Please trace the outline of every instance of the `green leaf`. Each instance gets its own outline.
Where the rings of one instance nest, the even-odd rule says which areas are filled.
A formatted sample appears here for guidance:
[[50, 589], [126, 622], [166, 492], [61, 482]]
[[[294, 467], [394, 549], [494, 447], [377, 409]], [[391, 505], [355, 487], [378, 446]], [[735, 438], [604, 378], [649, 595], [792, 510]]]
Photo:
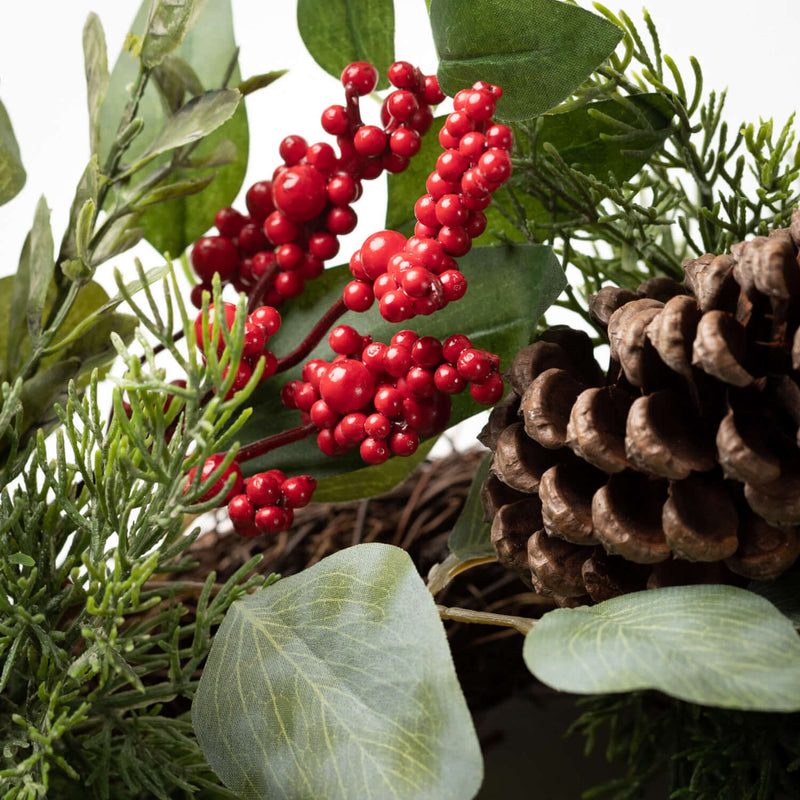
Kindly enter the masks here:
[[134, 212], [118, 219], [112, 224], [95, 246], [93, 256], [92, 266], [96, 267], [110, 259], [132, 248], [144, 238], [145, 230], [140, 224], [143, 216], [143, 212]]
[[15, 376], [23, 357], [23, 344], [27, 339], [26, 309], [28, 296], [30, 292], [30, 233], [28, 233], [24, 242], [16, 275], [0, 279], [0, 351], [5, 357], [4, 378], [8, 379]]
[[626, 692], [643, 689], [655, 689], [682, 700], [705, 705], [750, 710], [789, 712], [800, 710], [800, 639], [790, 621], [765, 599], [749, 591], [725, 585], [695, 585], [660, 589], [624, 595], [593, 606], [558, 610], [546, 614], [526, 637], [523, 654], [527, 666], [538, 679], [558, 690], [586, 694]]
[[153, 0], [141, 48], [141, 57], [143, 65], [147, 68], [151, 68], [161, 63], [167, 55], [176, 49], [196, 22], [203, 8], [204, 0]]
[[236, 87], [241, 94], [245, 96], [266, 87], [285, 74], [287, 70], [283, 69], [253, 76], [243, 81]]
[[362, 544], [334, 554], [314, 566], [234, 603], [216, 634], [192, 707], [192, 719], [199, 743], [216, 774], [243, 800], [283, 798], [290, 800], [431, 800], [466, 800], [475, 796], [482, 779], [481, 755], [474, 728], [455, 673], [445, 633], [431, 596], [405, 551], [383, 544]]
[[448, 548], [451, 553], [462, 559], [469, 559], [496, 555], [490, 539], [490, 525], [484, 521], [483, 509], [481, 502], [481, 489], [484, 482], [488, 477], [491, 454], [487, 453], [482, 460], [473, 480], [468, 497], [452, 531], [448, 540]]
[[[247, 166], [249, 141], [246, 110], [240, 102], [233, 116], [194, 148], [185, 168], [179, 168], [171, 175], [174, 182], [216, 173], [213, 183], [200, 193], [149, 207], [140, 220], [147, 240], [159, 251], [177, 256], [210, 228], [217, 209], [231, 204], [241, 188]], [[220, 86], [227, 75], [236, 53], [230, 0], [206, 0], [199, 19], [169, 60], [180, 59], [205, 87]], [[128, 87], [136, 80], [138, 65], [127, 53], [123, 53], [114, 66], [108, 97], [102, 109], [103, 130], [115, 131], [128, 98]], [[131, 145], [126, 157], [128, 164], [141, 158], [165, 123], [165, 112], [156, 86], [150, 83], [137, 110], [144, 123], [143, 133]], [[144, 32], [150, 0], [144, 1], [132, 26], [133, 31]], [[150, 164], [154, 170], [166, 164], [170, 156], [164, 153]], [[135, 192], [137, 183], [149, 174], [146, 169], [132, 177], [131, 191]], [[111, 137], [103, 137], [101, 150], [104, 159], [112, 144]], [[230, 75], [229, 85], [235, 85], [242, 79], [236, 67]], [[193, 163], [209, 169], [207, 174], [192, 168]], [[223, 158], [216, 159], [220, 145], [224, 148]]]
[[394, 5], [392, 0], [297, 0], [297, 21], [299, 32], [307, 49], [317, 64], [334, 77], [339, 78], [345, 66], [354, 61], [368, 61], [377, 68], [380, 77], [378, 88], [385, 88], [388, 84], [386, 76], [389, 67], [394, 61]]
[[99, 167], [96, 155], [93, 155], [86, 167], [77, 186], [70, 210], [69, 222], [61, 243], [58, 259], [59, 264], [65, 261], [77, 259], [79, 255], [77, 240], [77, 235], [79, 227], [79, 219], [88, 202], [97, 203], [100, 177]]
[[54, 249], [52, 233], [50, 225], [50, 211], [43, 195], [38, 202], [35, 212], [33, 226], [30, 233], [29, 290], [26, 306], [26, 312], [28, 328], [31, 338], [35, 341], [40, 335], [43, 311], [47, 294], [54, 272]]
[[[475, 346], [496, 353], [504, 367], [509, 364], [519, 349], [528, 343], [537, 321], [564, 288], [565, 279], [557, 259], [549, 247], [541, 245], [521, 245], [510, 247], [474, 248], [458, 262], [469, 282], [469, 289], [463, 298], [432, 315], [414, 319], [414, 329], [421, 335], [430, 335], [442, 339], [454, 333], [469, 335]], [[291, 351], [339, 297], [344, 286], [352, 277], [346, 265], [326, 271], [307, 286], [303, 294], [282, 308], [283, 322], [279, 331], [270, 341], [270, 346], [279, 357]], [[320, 479], [364, 469], [364, 465], [356, 450], [336, 459], [322, 455], [312, 437], [247, 462], [244, 470], [249, 474], [275, 467], [292, 474], [309, 473]], [[252, 395], [253, 414], [237, 436], [241, 442], [248, 443], [300, 424], [298, 412], [286, 409], [280, 402], [278, 386], [299, 375], [302, 364], [283, 374], [283, 381], [270, 380]], [[365, 313], [348, 312], [339, 321], [369, 334], [377, 341], [387, 342], [399, 327], [383, 320], [375, 306]], [[467, 393], [454, 396], [451, 424], [464, 420], [482, 410]], [[302, 363], [313, 358], [331, 359], [333, 355], [325, 339]], [[381, 492], [396, 484], [380, 481]], [[387, 478], [393, 469], [383, 465]]]
[[190, 100], [168, 119], [164, 127], [137, 164], [141, 164], [160, 154], [171, 151], [197, 141], [214, 131], [232, 116], [242, 97], [236, 89], [220, 89], [206, 92]]
[[158, 89], [167, 114], [173, 114], [183, 105], [186, 95], [195, 96], [201, 94], [204, 90], [201, 82], [192, 68], [181, 59], [173, 56], [167, 56], [152, 72], [152, 77]]
[[25, 184], [26, 178], [26, 173], [22, 165], [19, 149], [8, 114], [3, 103], [0, 101], [0, 205], [7, 203], [19, 193]]
[[84, 25], [83, 36], [84, 65], [87, 88], [87, 101], [89, 113], [90, 148], [93, 155], [97, 154], [100, 141], [100, 108], [107, 91], [109, 83], [109, 75], [106, 44], [104, 32], [100, 19], [95, 13], [90, 13]]
[[29, 567], [35, 566], [36, 562], [32, 557], [25, 553], [21, 552], [17, 552], [10, 555], [8, 558], [9, 563]]
[[202, 191], [212, 182], [215, 176], [211, 174], [200, 177], [182, 179], [156, 188], [146, 194], [137, 204], [138, 209], [179, 198], [187, 197]]
[[497, 116], [506, 119], [530, 119], [546, 111], [574, 92], [613, 51], [623, 34], [622, 30], [607, 20], [578, 7], [556, 0], [527, 0], [523, 3], [506, 0], [432, 0], [430, 8], [431, 27], [440, 61], [438, 75], [441, 88], [451, 96], [481, 79], [502, 87], [504, 94], [498, 105]]

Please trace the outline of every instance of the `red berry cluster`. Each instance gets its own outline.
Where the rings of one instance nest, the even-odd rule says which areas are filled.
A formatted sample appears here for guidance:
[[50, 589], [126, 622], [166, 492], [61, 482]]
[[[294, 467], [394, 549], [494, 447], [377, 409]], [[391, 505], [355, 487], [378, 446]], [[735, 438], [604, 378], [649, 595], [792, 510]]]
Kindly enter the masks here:
[[[263, 362], [264, 366], [261, 381], [266, 380], [274, 375], [278, 366], [277, 358], [266, 346], [271, 337], [279, 330], [281, 323], [280, 313], [273, 307], [268, 305], [259, 307], [249, 314], [245, 320], [242, 354], [228, 397], [243, 389], [249, 381], [258, 362]], [[221, 329], [223, 325], [228, 332], [232, 329], [237, 307], [231, 303], [223, 303], [223, 315], [217, 323], [216, 349], [219, 355], [226, 348]], [[217, 314], [213, 303], [209, 308], [207, 320], [207, 337], [210, 344], [214, 342], [214, 324]], [[197, 316], [194, 324], [197, 345], [202, 351], [204, 347], [203, 332], [203, 320], [202, 313]], [[224, 374], [226, 378], [230, 367], [226, 367]]]
[[316, 486], [316, 480], [308, 475], [288, 477], [280, 470], [273, 469], [253, 475], [243, 481], [244, 492], [241, 483], [236, 494], [227, 496], [227, 507], [229, 516], [236, 532], [243, 536], [252, 537], [261, 534], [275, 534], [288, 529], [292, 525], [294, 518], [294, 509], [306, 506], [310, 501]]
[[384, 127], [362, 124], [357, 98], [373, 91], [379, 78], [374, 66], [364, 61], [349, 64], [342, 73], [347, 105], [332, 105], [322, 113], [322, 129], [336, 137], [339, 153], [327, 142], [308, 143], [302, 136], [289, 135], [278, 146], [283, 162], [269, 179], [255, 183], [246, 193], [247, 216], [230, 207], [219, 210], [214, 219], [220, 235], [200, 238], [194, 245], [190, 261], [201, 282], [193, 288], [192, 301], [200, 308], [201, 292], [209, 287], [216, 272], [223, 283], [232, 283], [237, 291], [252, 292], [258, 285], [260, 296], [255, 301], [275, 306], [302, 293], [307, 280], [320, 276], [326, 262], [339, 252], [338, 237], [354, 231], [358, 218], [351, 205], [362, 195], [362, 181], [376, 178], [384, 171], [401, 172], [420, 148], [421, 136], [433, 122], [430, 106], [444, 99], [435, 76], [425, 76], [407, 62], [397, 62], [390, 67], [389, 78], [398, 89], [387, 96], [382, 109]]
[[398, 331], [387, 345], [362, 336], [352, 327], [340, 324], [330, 332], [329, 344], [337, 355], [330, 363], [320, 359], [311, 360], [303, 367], [302, 380], [290, 381], [282, 390], [282, 400], [287, 407], [300, 410], [304, 418], [318, 427], [317, 445], [328, 456], [340, 455], [357, 446], [363, 460], [369, 464], [381, 464], [392, 455], [409, 456], [415, 452], [421, 440], [444, 430], [449, 421], [451, 406], [450, 395], [460, 392], [469, 384], [472, 396], [479, 403], [492, 405], [502, 397], [503, 382], [499, 372], [499, 361], [494, 354], [474, 348], [466, 336], [455, 334], [441, 341], [431, 336], [419, 336], [411, 330]]
[[350, 270], [355, 279], [346, 286], [343, 297], [348, 309], [364, 312], [378, 298], [380, 314], [388, 321], [397, 323], [408, 320], [419, 314], [430, 314], [464, 295], [467, 287], [466, 279], [458, 269], [455, 258], [468, 252], [474, 239], [486, 229], [486, 218], [483, 212], [491, 200], [491, 196], [511, 175], [512, 166], [509, 154], [513, 140], [511, 128], [491, 121], [502, 89], [479, 81], [472, 89], [459, 92], [454, 99], [455, 111], [448, 116], [439, 136], [444, 149], [426, 183], [427, 192], [415, 203], [415, 235], [408, 239], [396, 231], [382, 231], [370, 236], [350, 260]]

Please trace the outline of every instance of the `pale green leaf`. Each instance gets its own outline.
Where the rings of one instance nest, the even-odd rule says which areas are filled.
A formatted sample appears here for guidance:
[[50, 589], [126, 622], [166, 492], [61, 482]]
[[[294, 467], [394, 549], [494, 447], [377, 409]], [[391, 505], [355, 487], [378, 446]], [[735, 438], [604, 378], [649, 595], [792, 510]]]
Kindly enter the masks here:
[[32, 339], [36, 340], [40, 334], [42, 323], [42, 315], [48, 290], [54, 273], [54, 247], [50, 221], [50, 211], [43, 195], [38, 202], [35, 212], [33, 226], [30, 233], [29, 290], [26, 306], [27, 325]]
[[83, 36], [84, 65], [87, 88], [87, 102], [89, 113], [90, 147], [93, 155], [98, 153], [100, 138], [99, 118], [101, 105], [108, 89], [109, 81], [109, 75], [106, 44], [104, 32], [100, 19], [95, 13], [90, 13], [84, 25]]
[[22, 165], [19, 149], [10, 120], [4, 105], [0, 101], [0, 205], [7, 203], [20, 192], [26, 182], [26, 173]]
[[77, 259], [79, 255], [76, 237], [79, 227], [79, 219], [88, 201], [92, 201], [96, 205], [98, 197], [100, 174], [97, 156], [93, 154], [78, 183], [71, 205], [68, 225], [61, 243], [58, 260], [59, 264], [65, 261]]
[[23, 342], [27, 342], [26, 308], [30, 287], [30, 233], [28, 233], [24, 242], [16, 275], [0, 279], [0, 316], [0, 353], [5, 354], [4, 378], [9, 379], [15, 375], [23, 356]]
[[177, 48], [196, 22], [205, 4], [205, 0], [153, 0], [141, 48], [141, 57], [143, 65], [147, 68], [151, 68], [161, 63], [165, 57]]
[[211, 174], [195, 178], [188, 178], [176, 181], [156, 188], [146, 194], [137, 204], [138, 209], [175, 199], [189, 196], [202, 191], [213, 181], [215, 175]]
[[214, 770], [242, 800], [355, 800], [467, 800], [476, 794], [483, 774], [479, 744], [455, 673], [445, 633], [432, 599], [406, 552], [384, 544], [364, 544], [341, 551], [310, 568], [234, 603], [217, 633], [193, 703], [192, 718], [199, 743]]
[[285, 74], [287, 70], [277, 70], [262, 74], [252, 76], [244, 80], [236, 87], [244, 97], [245, 96], [266, 87]]
[[748, 710], [789, 712], [800, 710], [800, 640], [791, 622], [764, 598], [743, 589], [721, 585], [692, 585], [627, 594], [593, 606], [558, 610], [546, 614], [527, 635], [524, 647], [525, 663], [537, 678], [555, 689], [582, 694], [613, 693], [654, 688], [681, 700], [711, 706]]
[[134, 168], [138, 169], [142, 163], [148, 161], [158, 155], [192, 143], [201, 139], [218, 128], [233, 115], [241, 99], [239, 92], [234, 89], [220, 89], [203, 93], [187, 102], [167, 121], [163, 129], [152, 143], [140, 162]]

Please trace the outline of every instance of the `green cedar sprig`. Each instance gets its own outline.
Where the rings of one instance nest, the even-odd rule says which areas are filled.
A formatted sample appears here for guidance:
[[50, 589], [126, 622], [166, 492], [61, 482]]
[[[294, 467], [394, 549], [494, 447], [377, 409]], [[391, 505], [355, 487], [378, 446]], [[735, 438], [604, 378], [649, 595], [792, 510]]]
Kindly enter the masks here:
[[[234, 599], [266, 581], [262, 576], [245, 580], [259, 558], [252, 559], [222, 585], [212, 572], [201, 586], [163, 579], [188, 567], [185, 552], [201, 529], [188, 530], [186, 522], [215, 502], [197, 502], [216, 478], [186, 487], [186, 471], [222, 449], [249, 414], [240, 409], [259, 377], [231, 399], [224, 399], [241, 355], [241, 333], [246, 315], [243, 301], [231, 334], [221, 331], [230, 346], [218, 359], [211, 348], [205, 366], [196, 355], [193, 329], [173, 274], [164, 284], [166, 311], [161, 313], [152, 290], [145, 289], [146, 307], [132, 306], [153, 339], [181, 365], [187, 387], [172, 386], [143, 335], [144, 358], [132, 353], [117, 338], [116, 345], [127, 370], [112, 394], [113, 417], [105, 419], [96, 371], [83, 394], [71, 382], [65, 404], [55, 409], [62, 424], [48, 449], [43, 433], [15, 485], [5, 486], [0, 497], [0, 739], [6, 744], [0, 756], [0, 778], [7, 798], [71, 797], [88, 790], [92, 797], [170, 797], [178, 789], [225, 797], [193, 738], [187, 713], [161, 713], [166, 704], [182, 703], [188, 709], [215, 628]], [[21, 413], [16, 392], [7, 392], [0, 419], [10, 431]], [[188, 355], [172, 339], [176, 318], [189, 342]], [[118, 275], [119, 290], [133, 300]]]

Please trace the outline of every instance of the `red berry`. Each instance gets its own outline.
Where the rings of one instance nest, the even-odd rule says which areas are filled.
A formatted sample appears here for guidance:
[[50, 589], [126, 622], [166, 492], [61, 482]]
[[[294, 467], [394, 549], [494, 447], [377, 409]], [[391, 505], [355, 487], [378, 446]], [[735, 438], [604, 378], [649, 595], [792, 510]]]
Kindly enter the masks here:
[[453, 269], [443, 271], [439, 276], [442, 286], [444, 299], [448, 302], [460, 299], [466, 293], [467, 287], [467, 279], [460, 271]]
[[261, 353], [266, 343], [267, 338], [265, 330], [259, 326], [248, 321], [245, 324], [242, 352], [244, 356], [252, 356]]
[[198, 309], [202, 308], [202, 296], [204, 291], [208, 291], [210, 295], [212, 290], [210, 285], [201, 283], [192, 287], [190, 294], [190, 301], [193, 306]]
[[438, 224], [435, 226], [429, 226], [419, 222], [417, 222], [414, 227], [414, 236], [417, 238], [434, 238], [438, 233], [440, 227]]
[[340, 325], [333, 328], [330, 332], [328, 338], [329, 345], [335, 353], [347, 356], [350, 355], [360, 355], [362, 339], [361, 335], [353, 328], [347, 325]]
[[332, 428], [340, 421], [340, 414], [333, 411], [324, 399], [320, 399], [313, 404], [310, 410], [310, 415], [311, 421], [317, 428], [324, 429]]
[[403, 290], [409, 297], [416, 298], [425, 297], [430, 293], [434, 277], [430, 271], [424, 267], [412, 268], [402, 272], [400, 279], [400, 284]]
[[413, 429], [405, 429], [393, 433], [388, 439], [389, 448], [392, 454], [402, 457], [408, 457], [414, 454], [418, 448], [420, 440], [419, 436]]
[[305, 254], [303, 249], [297, 244], [293, 243], [286, 243], [278, 247], [274, 253], [276, 261], [282, 270], [290, 271], [294, 270], [299, 266], [303, 259]]
[[[226, 503], [236, 495], [241, 493], [243, 485], [243, 479], [240, 466], [234, 461], [196, 502], [205, 502], [214, 498], [221, 493], [230, 476], [234, 475], [234, 481], [232, 487], [223, 498], [219, 498], [219, 505]], [[221, 465], [225, 458], [224, 454], [215, 454], [208, 458], [202, 466], [200, 478], [201, 483], [207, 482], [211, 474]], [[186, 488], [190, 486], [194, 479], [197, 472], [197, 467], [193, 467], [187, 475]]]
[[421, 136], [429, 130], [433, 122], [433, 113], [427, 105], [423, 105], [419, 109], [406, 124]]
[[396, 344], [392, 343], [387, 349], [384, 358], [384, 369], [390, 375], [396, 378], [404, 376], [412, 365], [412, 359], [410, 347], [400, 344]]
[[378, 388], [373, 399], [373, 403], [377, 412], [391, 419], [396, 419], [402, 414], [403, 408], [403, 395], [396, 387], [384, 385]]
[[318, 231], [309, 236], [308, 249], [313, 257], [323, 262], [332, 258], [339, 252], [339, 243], [337, 237], [333, 234], [327, 231]]
[[471, 239], [465, 227], [458, 227], [442, 226], [437, 234], [437, 239], [442, 245], [445, 251], [454, 256], [461, 256], [468, 252], [471, 247]]
[[305, 382], [295, 379], [289, 381], [281, 388], [280, 397], [283, 405], [290, 409], [297, 409], [296, 394], [299, 388], [303, 386]]
[[269, 215], [265, 220], [263, 224], [263, 231], [265, 235], [272, 244], [276, 246], [294, 241], [299, 234], [300, 230], [297, 224], [280, 211], [276, 210]]
[[406, 397], [403, 401], [403, 417], [409, 427], [417, 432], [421, 438], [426, 438], [439, 432], [446, 427], [450, 417], [451, 403], [449, 396], [441, 392], [428, 399], [417, 399]]
[[439, 225], [436, 214], [436, 200], [429, 194], [424, 194], [416, 202], [414, 208], [415, 217], [420, 222], [429, 226], [434, 226]]
[[264, 367], [260, 379], [260, 383], [262, 383], [270, 378], [277, 372], [278, 364], [277, 357], [271, 352], [267, 350], [260, 355], [257, 363], [263, 363]]
[[371, 437], [367, 437], [361, 442], [359, 450], [362, 459], [367, 463], [371, 465], [375, 465], [383, 463], [390, 457], [391, 453], [385, 440], [377, 439]]
[[274, 290], [283, 298], [287, 299], [297, 297], [304, 291], [305, 285], [305, 280], [296, 272], [282, 271], [276, 277], [273, 286]]
[[419, 103], [416, 97], [411, 91], [400, 89], [388, 95], [386, 103], [387, 110], [397, 121], [404, 122], [410, 120], [419, 109]]
[[486, 193], [482, 193], [477, 197], [465, 194], [461, 194], [461, 200], [464, 207], [472, 211], [481, 211], [487, 208], [491, 202], [491, 194], [487, 192]]
[[[441, 225], [453, 228], [464, 226], [468, 219], [468, 211], [461, 202], [460, 194], [445, 194], [436, 201], [435, 212], [436, 221]], [[441, 243], [441, 236], [439, 240]]]
[[466, 228], [468, 234], [470, 238], [474, 239], [480, 236], [485, 231], [487, 224], [487, 220], [485, 214], [479, 210], [471, 210], [469, 213]]
[[365, 240], [361, 248], [361, 262], [364, 273], [370, 280], [374, 280], [387, 271], [387, 264], [390, 257], [404, 248], [407, 238], [397, 231], [389, 230], [384, 230], [373, 234]]
[[341, 75], [341, 81], [345, 88], [348, 84], [352, 84], [357, 94], [363, 96], [370, 94], [375, 89], [378, 79], [378, 71], [371, 63], [363, 61], [357, 61], [349, 64], [345, 67]]
[[365, 422], [367, 418], [365, 414], [356, 412], [343, 416], [338, 425], [341, 434], [347, 443], [352, 444], [356, 444], [363, 440], [367, 434], [365, 431]]
[[255, 513], [254, 520], [255, 525], [262, 533], [269, 534], [276, 534], [288, 529], [291, 525], [293, 521], [293, 514], [291, 509], [281, 507], [274, 505], [269, 505], [258, 509]]
[[384, 439], [390, 434], [392, 427], [391, 421], [388, 417], [381, 413], [376, 412], [366, 417], [363, 427], [366, 434], [371, 437], [379, 439]]
[[387, 72], [387, 77], [391, 84], [397, 88], [415, 90], [419, 87], [421, 76], [419, 72], [413, 65], [406, 61], [400, 61], [392, 63]]
[[439, 340], [432, 336], [424, 336], [417, 339], [411, 347], [411, 357], [413, 365], [429, 368], [435, 368], [441, 363], [443, 348]]
[[239, 267], [239, 255], [236, 245], [229, 239], [222, 236], [200, 238], [194, 245], [191, 256], [191, 261], [195, 272], [203, 283], [210, 284], [214, 274], [218, 273], [223, 282], [230, 280], [235, 274]]
[[[225, 349], [225, 344], [222, 332], [222, 326], [227, 331], [231, 330], [234, 323], [236, 312], [236, 306], [231, 303], [223, 303], [223, 308], [224, 318], [217, 322], [218, 328], [216, 340], [213, 333], [214, 323], [217, 318], [217, 312], [213, 304], [209, 305], [207, 323], [207, 335], [209, 340], [212, 344], [216, 343], [217, 351], [221, 353]], [[202, 311], [196, 318], [194, 325], [197, 347], [204, 351], [203, 329], [202, 322]]]
[[319, 432], [316, 439], [317, 445], [321, 452], [326, 455], [332, 457], [344, 454], [348, 448], [338, 443], [335, 438], [334, 433], [331, 429], [324, 429]]
[[438, 157], [436, 164], [436, 172], [445, 180], [454, 183], [459, 182], [464, 172], [469, 166], [469, 159], [458, 150], [455, 149], [451, 150], [447, 150]]
[[434, 375], [434, 382], [438, 390], [449, 394], [460, 393], [465, 387], [467, 382], [464, 378], [460, 376], [456, 367], [451, 364], [441, 364], [436, 369]]
[[288, 506], [293, 509], [306, 506], [310, 501], [317, 484], [316, 480], [307, 474], [288, 478], [281, 485], [281, 490]]
[[329, 364], [324, 360], [319, 358], [310, 360], [303, 366], [301, 375], [303, 379], [312, 385], [316, 391], [319, 391], [319, 385], [323, 375], [327, 371]]
[[445, 94], [441, 89], [436, 75], [425, 75], [423, 81], [423, 93], [422, 97], [425, 103], [429, 105], [437, 105], [445, 99]]
[[459, 373], [462, 377], [469, 381], [481, 381], [487, 378], [492, 371], [492, 366], [491, 361], [487, 352], [473, 348], [466, 348], [460, 353], [456, 362], [456, 366]]
[[343, 300], [348, 309], [357, 312], [363, 312], [369, 309], [372, 305], [375, 299], [372, 287], [370, 284], [362, 280], [355, 280], [348, 283], [343, 290]]
[[436, 389], [433, 371], [419, 366], [415, 366], [410, 368], [405, 376], [406, 385], [408, 389], [414, 397], [423, 398], [429, 398], [435, 393]]
[[320, 394], [332, 409], [340, 414], [347, 414], [355, 411], [359, 411], [368, 405], [372, 400], [375, 389], [375, 380], [371, 371], [362, 363], [354, 359], [346, 359], [330, 365], [320, 381]]
[[445, 194], [458, 193], [459, 187], [459, 183], [446, 180], [437, 172], [433, 172], [428, 177], [426, 181], [426, 190], [436, 201]]
[[268, 247], [268, 242], [261, 227], [253, 223], [248, 223], [243, 226], [240, 231], [237, 240], [240, 253], [246, 256], [252, 256]]
[[474, 122], [464, 111], [454, 111], [446, 117], [445, 128], [450, 135], [458, 140], [465, 134], [474, 129]]
[[254, 222], [258, 223], [262, 223], [275, 209], [272, 199], [272, 185], [271, 181], [266, 180], [257, 182], [250, 187], [246, 194], [246, 203], [248, 211]]
[[301, 382], [301, 386], [297, 387], [294, 392], [293, 399], [297, 409], [303, 412], [309, 413], [312, 406], [319, 398], [318, 392], [310, 382]]
[[339, 236], [348, 234], [354, 230], [357, 224], [358, 218], [356, 212], [349, 206], [336, 206], [330, 209], [327, 214], [325, 220], [325, 225], [327, 229], [331, 234]]
[[336, 155], [334, 149], [330, 144], [323, 142], [318, 142], [309, 146], [305, 155], [306, 162], [324, 174], [328, 173], [335, 167], [336, 161]]
[[346, 134], [349, 128], [349, 123], [346, 110], [342, 105], [331, 105], [322, 112], [321, 119], [321, 124], [326, 133], [336, 136], [340, 136]]
[[442, 127], [439, 132], [438, 137], [440, 145], [444, 150], [455, 149], [459, 148], [460, 137], [451, 134], [446, 127]]
[[[397, 174], [403, 172], [408, 166], [409, 162], [409, 158], [390, 151], [391, 152], [385, 152], [380, 159], [381, 168], [392, 174]], [[390, 149], [391, 151], [391, 141], [390, 143]]]
[[359, 197], [361, 193], [361, 184], [351, 176], [346, 174], [339, 175], [335, 175], [329, 179], [326, 185], [326, 192], [331, 203], [338, 206], [346, 206], [356, 201]]
[[500, 124], [496, 124], [487, 129], [486, 136], [487, 146], [491, 148], [497, 148], [510, 151], [513, 145], [513, 132], [508, 126]]
[[379, 312], [384, 319], [392, 323], [399, 323], [411, 318], [413, 315], [410, 299], [402, 290], [394, 290], [385, 293], [379, 300]]
[[324, 263], [309, 253], [306, 253], [301, 264], [296, 271], [303, 279], [310, 280], [319, 277], [324, 271]]
[[460, 182], [460, 189], [463, 195], [470, 197], [481, 198], [491, 193], [492, 189], [492, 185], [478, 169], [477, 167], [471, 167], [465, 171]]
[[420, 133], [408, 127], [402, 126], [396, 129], [390, 136], [389, 144], [391, 152], [407, 159], [411, 158], [419, 152], [422, 141]]
[[470, 160], [470, 163], [474, 164], [486, 148], [486, 138], [484, 134], [476, 131], [472, 131], [462, 136], [458, 145], [458, 149], [460, 153]]
[[266, 506], [275, 504], [280, 500], [281, 494], [281, 483], [275, 476], [263, 471], [249, 478], [246, 485], [246, 492], [247, 496], [256, 507]]
[[236, 494], [228, 503], [227, 510], [231, 521], [234, 525], [252, 522], [255, 511], [255, 507], [246, 494]]
[[468, 337], [462, 334], [453, 334], [442, 341], [442, 357], [449, 363], [454, 365], [462, 351], [473, 346]]
[[373, 157], [381, 155], [387, 147], [387, 134], [379, 127], [372, 125], [362, 125], [356, 132], [353, 138], [353, 144], [357, 152], [361, 155], [367, 157]]
[[481, 122], [485, 121], [491, 118], [496, 109], [496, 99], [492, 93], [482, 89], [478, 89], [470, 91], [464, 103], [463, 109], [468, 116], [472, 119]]
[[497, 372], [490, 374], [484, 381], [470, 383], [470, 392], [474, 400], [483, 405], [492, 405], [500, 400], [503, 394], [504, 386], [502, 378]]
[[484, 176], [486, 180], [496, 184], [500, 184], [506, 181], [510, 177], [512, 169], [511, 161], [507, 151], [497, 148], [491, 148], [482, 154], [477, 163], [477, 170]]
[[279, 154], [286, 164], [290, 166], [298, 163], [305, 155], [308, 148], [308, 143], [303, 137], [296, 135], [289, 135], [282, 140], [279, 145]]
[[265, 305], [257, 308], [249, 314], [247, 320], [253, 324], [262, 328], [266, 332], [267, 339], [275, 334], [279, 330], [281, 323], [281, 317], [279, 312], [273, 306]]
[[314, 167], [306, 164], [297, 164], [284, 171], [273, 185], [273, 198], [276, 206], [288, 218], [294, 222], [306, 222], [319, 215], [327, 203], [326, 182], [324, 175]]
[[214, 219], [214, 223], [221, 235], [227, 238], [232, 239], [236, 237], [241, 229], [249, 220], [241, 213], [231, 207], [225, 207], [216, 212]]

